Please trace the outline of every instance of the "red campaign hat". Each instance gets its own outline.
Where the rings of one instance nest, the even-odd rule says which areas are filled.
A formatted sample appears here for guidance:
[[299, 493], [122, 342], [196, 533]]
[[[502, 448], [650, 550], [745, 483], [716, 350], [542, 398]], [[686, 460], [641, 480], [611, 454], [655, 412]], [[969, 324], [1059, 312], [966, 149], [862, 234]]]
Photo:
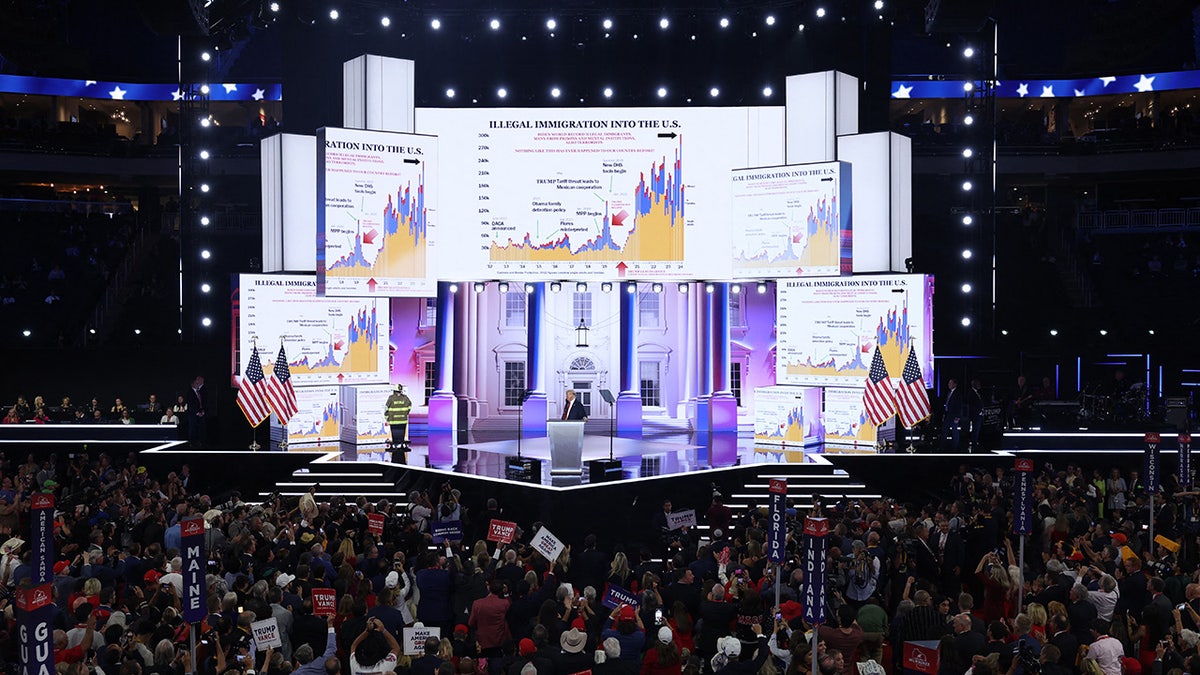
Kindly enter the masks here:
[[1126, 675], [1141, 675], [1142, 669], [1141, 663], [1137, 659], [1130, 657], [1120, 657], [1123, 673]]
[[577, 629], [582, 632], [586, 632], [587, 630], [585, 621], [582, 618], [578, 617], [572, 622], [571, 627]]
[[1127, 543], [1127, 538], [1125, 534], [1118, 532], [1111, 535], [1112, 541], [1118, 544], [1123, 544]]
[[152, 569], [147, 571], [144, 575], [143, 580], [150, 584], [156, 584], [163, 575], [158, 569]]
[[798, 602], [789, 600], [784, 602], [780, 605], [780, 612], [784, 620], [789, 622], [795, 619], [801, 615], [803, 611], [803, 606]]
[[55, 563], [53, 567], [53, 573], [56, 575], [60, 575], [65, 573], [70, 568], [70, 564], [67, 560], [63, 560]]
[[455, 625], [454, 632], [456, 635], [461, 634], [465, 635], [469, 633], [469, 630], [467, 626], [462, 624]]
[[617, 620], [622, 621], [632, 621], [636, 620], [636, 610], [630, 605], [625, 604], [619, 608]]
[[524, 657], [536, 652], [536, 647], [533, 641], [528, 638], [523, 638], [519, 644], [519, 654]]
[[1083, 561], [1084, 557], [1081, 551], [1075, 551], [1069, 556], [1069, 560], [1076, 561]]

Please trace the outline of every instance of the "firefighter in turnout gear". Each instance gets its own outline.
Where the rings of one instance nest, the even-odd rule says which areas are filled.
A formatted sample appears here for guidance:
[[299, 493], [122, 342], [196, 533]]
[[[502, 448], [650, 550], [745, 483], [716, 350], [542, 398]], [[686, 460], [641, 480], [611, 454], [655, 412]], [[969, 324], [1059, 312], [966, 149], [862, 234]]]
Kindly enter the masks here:
[[393, 451], [393, 462], [400, 463], [406, 463], [406, 453], [409, 448], [407, 433], [409, 417], [412, 406], [411, 400], [404, 392], [403, 384], [398, 384], [395, 391], [390, 395], [386, 402], [385, 418], [390, 427], [392, 436], [391, 446]]

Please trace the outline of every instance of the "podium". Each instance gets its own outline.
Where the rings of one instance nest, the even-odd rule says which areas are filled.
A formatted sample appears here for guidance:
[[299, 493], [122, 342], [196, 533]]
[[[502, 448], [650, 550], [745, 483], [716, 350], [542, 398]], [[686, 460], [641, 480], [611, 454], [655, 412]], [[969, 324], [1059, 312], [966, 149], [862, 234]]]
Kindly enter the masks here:
[[584, 425], [584, 421], [547, 421], [547, 433], [550, 445], [551, 469], [551, 475], [580, 475], [582, 471], [582, 453]]

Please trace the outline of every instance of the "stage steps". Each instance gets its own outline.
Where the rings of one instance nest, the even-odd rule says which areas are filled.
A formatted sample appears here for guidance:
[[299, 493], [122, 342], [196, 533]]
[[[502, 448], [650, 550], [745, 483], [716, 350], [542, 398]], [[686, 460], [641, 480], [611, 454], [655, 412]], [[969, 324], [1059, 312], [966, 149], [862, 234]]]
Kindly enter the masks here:
[[874, 499], [881, 496], [862, 483], [854, 480], [844, 470], [836, 468], [818, 457], [817, 461], [800, 464], [769, 464], [757, 466], [752, 470], [739, 471], [735, 482], [726, 482], [722, 487], [725, 503], [736, 511], [752, 503], [764, 507], [769, 500], [769, 480], [773, 478], [785, 478], [788, 483], [788, 503], [791, 508], [809, 509], [819, 496], [827, 506], [844, 499]]
[[[285, 496], [296, 496], [306, 493], [313, 485], [317, 485], [316, 496], [321, 497], [340, 495], [352, 499], [362, 496], [373, 502], [386, 498], [396, 504], [396, 498], [404, 497], [397, 483], [404, 472], [402, 468], [378, 462], [315, 462], [292, 472], [291, 479], [277, 483], [277, 490]], [[268, 496], [269, 492], [259, 492], [260, 497]]]

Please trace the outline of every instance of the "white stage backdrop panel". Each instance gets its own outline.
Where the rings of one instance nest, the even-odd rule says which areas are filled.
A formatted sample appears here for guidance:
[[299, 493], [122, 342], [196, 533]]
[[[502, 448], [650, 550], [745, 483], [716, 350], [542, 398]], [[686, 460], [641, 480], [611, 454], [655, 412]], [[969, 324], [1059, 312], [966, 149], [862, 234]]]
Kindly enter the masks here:
[[875, 444], [877, 436], [877, 428], [867, 417], [862, 401], [863, 389], [835, 388], [825, 388], [823, 418], [825, 429], [825, 443], [830, 444], [844, 443], [853, 444]]
[[519, 279], [651, 277], [682, 278], [729, 278], [731, 267], [728, 253], [729, 171], [766, 158], [749, 146], [749, 127], [760, 119], [751, 108], [573, 109], [417, 109], [417, 130], [440, 136], [443, 180], [455, 197], [443, 201], [442, 219], [455, 225], [455, 240], [438, 249], [444, 279]]
[[317, 211], [317, 280], [319, 293], [334, 296], [392, 296], [425, 297], [436, 293], [436, 272], [433, 255], [437, 245], [438, 138], [421, 135], [334, 128], [318, 130]]
[[341, 433], [341, 441], [350, 443], [363, 444], [384, 442], [391, 438], [390, 426], [386, 422], [385, 415], [386, 401], [395, 387], [389, 384], [375, 385], [342, 386], [341, 391], [341, 399], [343, 414]]
[[732, 230], [733, 276], [737, 278], [777, 278], [823, 276], [834, 276], [852, 273], [852, 232], [851, 166], [843, 161], [737, 170], [732, 172]]
[[388, 365], [389, 300], [385, 298], [333, 298], [316, 296], [316, 279], [310, 275], [261, 275], [243, 274], [238, 277], [238, 298], [235, 304], [238, 354], [238, 372], [243, 374], [250, 358], [252, 345], [256, 340], [265, 373], [270, 374], [281, 343], [285, 346], [293, 381], [297, 387], [322, 384], [385, 383], [389, 380]]
[[755, 388], [754, 393], [755, 425], [754, 439], [757, 443], [799, 446], [820, 443], [823, 437], [821, 415], [822, 405], [820, 387], [771, 386]]
[[863, 387], [877, 345], [880, 349], [890, 377], [899, 380], [910, 349], [915, 349], [927, 387], [933, 385], [932, 320], [933, 277], [925, 275], [881, 275], [837, 279], [780, 281], [777, 286], [777, 322], [776, 379], [781, 384]]
[[296, 387], [298, 412], [288, 421], [288, 443], [322, 443], [339, 440], [340, 417], [339, 388], [335, 386], [317, 386], [315, 387]]

